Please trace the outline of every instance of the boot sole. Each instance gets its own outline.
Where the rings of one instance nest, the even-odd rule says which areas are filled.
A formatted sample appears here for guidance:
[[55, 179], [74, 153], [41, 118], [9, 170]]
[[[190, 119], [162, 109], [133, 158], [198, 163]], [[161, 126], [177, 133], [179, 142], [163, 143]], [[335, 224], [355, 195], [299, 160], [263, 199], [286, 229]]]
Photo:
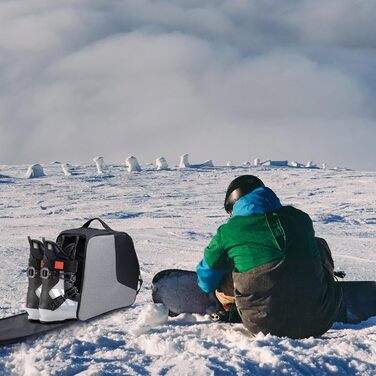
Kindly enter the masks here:
[[[40, 309], [39, 310], [40, 321], [43, 322], [51, 322], [62, 321], [70, 319], [76, 319], [77, 317], [77, 311], [78, 303], [70, 300], [67, 300], [64, 304], [57, 309], [53, 311], [52, 310]], [[69, 305], [65, 304], [69, 301]]]
[[39, 309], [31, 308], [26, 308], [26, 310], [28, 314], [28, 319], [33, 321], [38, 320], [39, 322], [40, 318]]

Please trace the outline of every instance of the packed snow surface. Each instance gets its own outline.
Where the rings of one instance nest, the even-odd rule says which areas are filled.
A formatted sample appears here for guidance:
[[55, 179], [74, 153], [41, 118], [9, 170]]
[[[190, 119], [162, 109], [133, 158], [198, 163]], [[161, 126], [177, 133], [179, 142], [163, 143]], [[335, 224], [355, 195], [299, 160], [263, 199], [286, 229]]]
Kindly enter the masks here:
[[260, 167], [227, 167], [207, 169], [158, 171], [146, 165], [139, 174], [128, 173], [125, 165], [111, 165], [112, 175], [98, 176], [93, 165], [75, 167], [75, 175], [65, 177], [59, 164], [46, 164], [44, 168], [47, 176], [42, 179], [25, 179], [26, 166], [0, 166], [1, 173], [12, 178], [1, 180], [0, 223], [0, 316], [5, 317], [19, 312], [23, 308], [27, 287], [26, 268], [28, 256], [28, 236], [55, 239], [60, 231], [80, 226], [89, 218], [99, 216], [115, 229], [128, 232], [133, 238], [140, 262], [144, 285], [132, 307], [31, 340], [0, 349], [0, 374], [35, 375], [110, 375], [114, 374], [143, 375], [346, 375], [372, 376], [376, 374], [376, 317], [356, 325], [335, 324], [323, 337], [295, 340], [267, 335], [251, 336], [241, 324], [211, 323], [207, 317], [198, 315], [183, 315], [167, 319], [165, 307], [151, 303], [151, 280], [158, 271], [168, 268], [194, 269], [216, 228], [227, 220], [223, 205], [224, 193], [230, 181], [238, 175], [250, 173], [258, 176], [278, 194], [284, 204], [291, 204], [309, 213], [314, 221], [316, 234], [326, 238], [332, 249], [337, 268], [347, 272], [346, 280], [376, 280], [376, 172]]

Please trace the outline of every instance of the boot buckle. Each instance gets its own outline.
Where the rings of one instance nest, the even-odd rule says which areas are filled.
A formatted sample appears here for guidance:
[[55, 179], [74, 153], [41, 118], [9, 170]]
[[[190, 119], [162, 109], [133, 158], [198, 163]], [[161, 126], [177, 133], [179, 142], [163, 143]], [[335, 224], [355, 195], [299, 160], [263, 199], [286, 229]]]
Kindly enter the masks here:
[[27, 270], [27, 274], [28, 278], [36, 278], [36, 277], [38, 274], [36, 268], [32, 266], [29, 266]]
[[41, 270], [41, 278], [43, 279], [47, 279], [51, 277], [52, 275], [51, 271], [48, 268], [44, 267]]

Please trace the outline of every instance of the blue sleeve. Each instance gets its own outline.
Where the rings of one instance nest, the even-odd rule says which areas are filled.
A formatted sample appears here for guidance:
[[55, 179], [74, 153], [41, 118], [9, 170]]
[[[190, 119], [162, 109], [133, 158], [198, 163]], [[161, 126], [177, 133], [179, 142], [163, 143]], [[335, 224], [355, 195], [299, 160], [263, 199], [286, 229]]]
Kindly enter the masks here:
[[196, 267], [196, 270], [198, 278], [198, 284], [201, 289], [205, 292], [209, 293], [215, 291], [216, 288], [218, 288], [222, 279], [228, 272], [227, 270], [217, 269], [210, 268], [205, 259], [202, 259]]

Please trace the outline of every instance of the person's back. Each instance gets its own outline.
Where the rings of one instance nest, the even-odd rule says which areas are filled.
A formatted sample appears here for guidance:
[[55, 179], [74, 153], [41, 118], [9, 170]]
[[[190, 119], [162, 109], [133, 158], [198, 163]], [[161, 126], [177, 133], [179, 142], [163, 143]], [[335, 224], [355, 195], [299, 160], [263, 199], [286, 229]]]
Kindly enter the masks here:
[[[282, 207], [277, 196], [258, 179], [254, 182], [254, 177], [247, 175], [236, 179], [241, 184], [231, 184], [226, 195], [226, 202], [231, 200], [231, 192], [235, 198], [226, 209], [233, 215], [227, 223], [221, 226], [206, 249], [203, 261], [197, 267], [200, 288], [208, 292], [217, 288], [228, 296], [234, 295], [236, 304], [243, 323], [252, 333], [262, 332], [295, 338], [321, 335], [329, 329], [336, 316], [341, 298], [341, 293], [335, 285], [330, 251], [325, 241], [315, 237], [311, 219], [306, 213], [290, 206]], [[227, 277], [232, 270], [233, 281]]]

